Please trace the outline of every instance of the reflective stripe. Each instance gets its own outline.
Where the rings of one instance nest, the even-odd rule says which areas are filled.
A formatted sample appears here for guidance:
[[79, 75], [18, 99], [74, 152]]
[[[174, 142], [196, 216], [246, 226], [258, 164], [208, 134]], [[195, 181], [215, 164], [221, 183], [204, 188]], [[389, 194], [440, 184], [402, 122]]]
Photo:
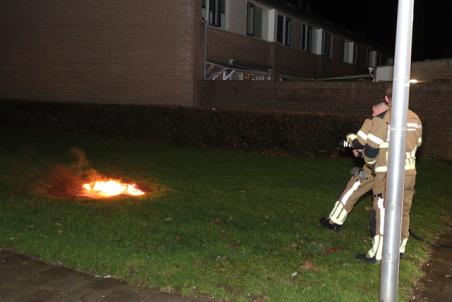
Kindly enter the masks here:
[[387, 149], [389, 147], [389, 143], [387, 142], [383, 142], [385, 143], [380, 144], [380, 148], [383, 149], [383, 148]]
[[333, 209], [330, 214], [329, 217], [330, 218], [333, 216], [339, 205], [341, 205], [339, 201], [336, 201], [335, 206], [334, 205]]
[[344, 206], [345, 206], [347, 202], [350, 198], [353, 193], [358, 189], [361, 184], [361, 180], [358, 180], [354, 183], [353, 183], [352, 187], [348, 190], [346, 192], [341, 199], [341, 200], [336, 202], [335, 206], [329, 216], [330, 221], [337, 224], [341, 225], [344, 223], [348, 213]]
[[379, 145], [385, 142], [384, 141], [384, 140], [376, 136], [371, 133], [368, 134], [368, 139]]
[[376, 254], [375, 257], [377, 261], [382, 260], [383, 243], [384, 242], [383, 237], [384, 236], [380, 236], [380, 239], [379, 244], [377, 248]]
[[[405, 171], [411, 170], [415, 170], [416, 168], [415, 162], [406, 162], [405, 165]], [[375, 167], [375, 172], [378, 173], [382, 173], [387, 172], [387, 166], [377, 166], [379, 167]]]
[[341, 225], [345, 222], [346, 216], [347, 218], [348, 213], [345, 209], [343, 205], [340, 201], [335, 202], [335, 206], [329, 216], [330, 221], [336, 224]]
[[416, 157], [416, 152], [417, 148], [415, 148], [410, 152], [406, 152], [406, 158], [409, 159], [415, 159]]
[[359, 134], [357, 135], [363, 139], [363, 140], [367, 140], [367, 136], [368, 138], [367, 134], [366, 134], [361, 130], [359, 130], [357, 134]]
[[406, 152], [405, 170], [413, 170], [415, 169], [416, 159], [416, 149], [418, 148], [414, 148], [411, 152]]
[[368, 161], [366, 162], [370, 165], [372, 165], [376, 163], [376, 160], [372, 160], [374, 161]]
[[422, 128], [422, 125], [415, 123], [407, 123], [407, 127], [415, 128], [418, 129]]
[[375, 172], [378, 173], [387, 172], [387, 166], [377, 166], [379, 167], [375, 167]]
[[352, 186], [344, 195], [340, 200], [344, 206], [345, 206], [351, 195], [357, 190], [361, 183], [358, 179]]
[[418, 140], [418, 145], [419, 147], [422, 143], [422, 137], [419, 137]]
[[375, 256], [376, 260], [381, 260], [382, 258], [383, 237], [384, 236], [378, 235], [377, 235], [373, 238], [372, 243], [372, 247], [367, 253], [367, 257], [371, 258]]
[[336, 223], [340, 225], [341, 225], [345, 222], [346, 216], [347, 218], [348, 213], [345, 209], [344, 207], [340, 214], [338, 218], [337, 217], [337, 221]]
[[401, 243], [399, 252], [402, 253], [406, 252], [405, 251], [408, 238], [404, 238], [406, 239], [403, 239]]
[[415, 162], [410, 162], [412, 163], [406, 163], [405, 166], [405, 170], [415, 170], [416, 167]]
[[374, 257], [376, 253], [376, 251], [378, 247], [380, 239], [380, 235], [375, 235], [372, 241], [372, 248], [367, 252], [367, 256], [370, 258]]
[[385, 214], [384, 203], [384, 199], [380, 197], [377, 202], [377, 204], [380, 214], [380, 225], [379, 230], [381, 235], [385, 234], [384, 233], [384, 222]]
[[391, 130], [390, 132], [391, 129], [389, 124], [387, 127], [387, 133], [386, 138], [387, 136], [387, 142], [391, 141], [390, 140], [390, 138]]

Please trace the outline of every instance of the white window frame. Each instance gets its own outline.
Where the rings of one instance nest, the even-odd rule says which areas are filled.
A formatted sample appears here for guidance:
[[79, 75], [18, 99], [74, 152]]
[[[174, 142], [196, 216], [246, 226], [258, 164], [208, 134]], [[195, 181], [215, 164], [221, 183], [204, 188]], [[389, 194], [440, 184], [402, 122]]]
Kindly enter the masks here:
[[[324, 31], [323, 33], [322, 42], [322, 54], [328, 58], [333, 58], [333, 35], [332, 33], [328, 31]], [[327, 43], [326, 38], [327, 34], [330, 38], [329, 39], [329, 46], [327, 50], [326, 48]], [[328, 53], [324, 53], [327, 51], [328, 51]]]
[[[269, 14], [270, 9], [267, 7], [253, 1], [247, 1], [246, 12], [246, 29], [245, 34], [248, 36], [258, 38], [264, 40], [269, 40], [269, 33], [270, 13]], [[256, 36], [254, 25], [255, 10], [256, 8], [262, 10], [262, 12], [261, 37]], [[254, 8], [253, 10], [252, 23], [252, 33], [249, 32], [248, 29], [249, 24], [248, 21], [249, 20], [248, 9], [250, 6]]]
[[351, 64], [355, 64], [356, 57], [355, 42], [350, 40], [345, 40], [344, 43], [344, 49], [343, 62], [346, 63]]
[[307, 52], [312, 53], [313, 51], [313, 43], [314, 29], [312, 25], [307, 23], [303, 23], [302, 25], [301, 36], [301, 49]]
[[[220, 7], [217, 11], [219, 12], [219, 25], [215, 23], [214, 19], [213, 21], [213, 16], [211, 16], [210, 11], [210, 4], [209, 7], [209, 12], [206, 12], [206, 8], [202, 8], [202, 14], [204, 18], [204, 19], [208, 20], [209, 25], [215, 27], [227, 30], [228, 26], [228, 18], [229, 4], [229, 0], [212, 0], [213, 1], [213, 2], [218, 1], [220, 5]], [[224, 15], [221, 11], [221, 1], [225, 2], [224, 3]], [[204, 0], [207, 1], [212, 1], [210, 0]]]
[[[280, 14], [277, 14], [276, 23], [276, 42], [284, 46], [289, 47], [293, 47], [293, 24], [294, 17], [290, 16], [278, 13]], [[278, 21], [279, 17], [282, 17], [283, 22], [282, 23], [282, 37], [281, 41], [278, 41], [278, 29], [279, 31], [278, 25]], [[287, 31], [287, 21], [290, 20], [290, 29], [291, 30]], [[287, 39], [288, 34], [289, 36], [290, 34], [290, 39]], [[288, 45], [287, 46], [288, 41], [289, 40], [290, 44]]]
[[324, 30], [321, 28], [314, 28], [312, 32], [313, 32], [312, 37], [312, 53], [318, 55], [322, 55], [323, 53], [323, 36]]

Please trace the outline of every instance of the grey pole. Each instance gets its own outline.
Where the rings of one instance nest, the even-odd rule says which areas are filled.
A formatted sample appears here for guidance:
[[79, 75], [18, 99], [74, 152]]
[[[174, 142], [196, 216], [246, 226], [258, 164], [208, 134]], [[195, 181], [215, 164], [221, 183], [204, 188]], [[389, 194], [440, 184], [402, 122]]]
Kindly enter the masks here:
[[406, 133], [407, 114], [409, 101], [409, 96], [412, 36], [412, 31], [414, 0], [399, 0], [398, 7], [397, 28], [393, 83], [393, 91], [390, 132], [388, 167], [386, 199], [387, 197], [387, 202], [385, 213], [383, 253], [383, 258], [381, 270], [380, 289], [380, 301], [389, 302], [397, 301], [397, 295], [399, 271], [399, 251], [401, 235], [401, 225], [405, 171], [404, 167], [405, 163], [405, 153], [406, 147], [405, 143]]

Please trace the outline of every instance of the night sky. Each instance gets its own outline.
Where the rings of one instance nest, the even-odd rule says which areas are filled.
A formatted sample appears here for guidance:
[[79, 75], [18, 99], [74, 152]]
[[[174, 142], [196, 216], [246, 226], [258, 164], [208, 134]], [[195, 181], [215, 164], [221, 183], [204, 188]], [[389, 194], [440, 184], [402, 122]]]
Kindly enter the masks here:
[[[398, 0], [348, 0], [344, 1], [330, 0], [311, 0], [311, 10], [315, 13], [324, 17], [331, 22], [341, 25], [353, 32], [359, 37], [373, 42], [385, 49], [393, 57], [394, 52], [396, 25], [397, 8]], [[452, 27], [452, 4], [447, 0], [415, 0], [412, 59], [415, 61], [429, 59], [452, 57], [452, 42], [450, 30]]]

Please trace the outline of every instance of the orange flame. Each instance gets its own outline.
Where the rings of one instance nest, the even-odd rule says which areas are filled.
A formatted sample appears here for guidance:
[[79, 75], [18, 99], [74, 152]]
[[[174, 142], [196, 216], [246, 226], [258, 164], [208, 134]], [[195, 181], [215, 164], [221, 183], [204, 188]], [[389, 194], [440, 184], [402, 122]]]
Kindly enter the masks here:
[[133, 183], [125, 183], [120, 180], [116, 179], [102, 179], [104, 180], [99, 180], [88, 183], [84, 183], [82, 186], [82, 196], [93, 198], [105, 198], [117, 196], [122, 195], [136, 196], [140, 196], [145, 195], [145, 192], [138, 188], [137, 184]]

